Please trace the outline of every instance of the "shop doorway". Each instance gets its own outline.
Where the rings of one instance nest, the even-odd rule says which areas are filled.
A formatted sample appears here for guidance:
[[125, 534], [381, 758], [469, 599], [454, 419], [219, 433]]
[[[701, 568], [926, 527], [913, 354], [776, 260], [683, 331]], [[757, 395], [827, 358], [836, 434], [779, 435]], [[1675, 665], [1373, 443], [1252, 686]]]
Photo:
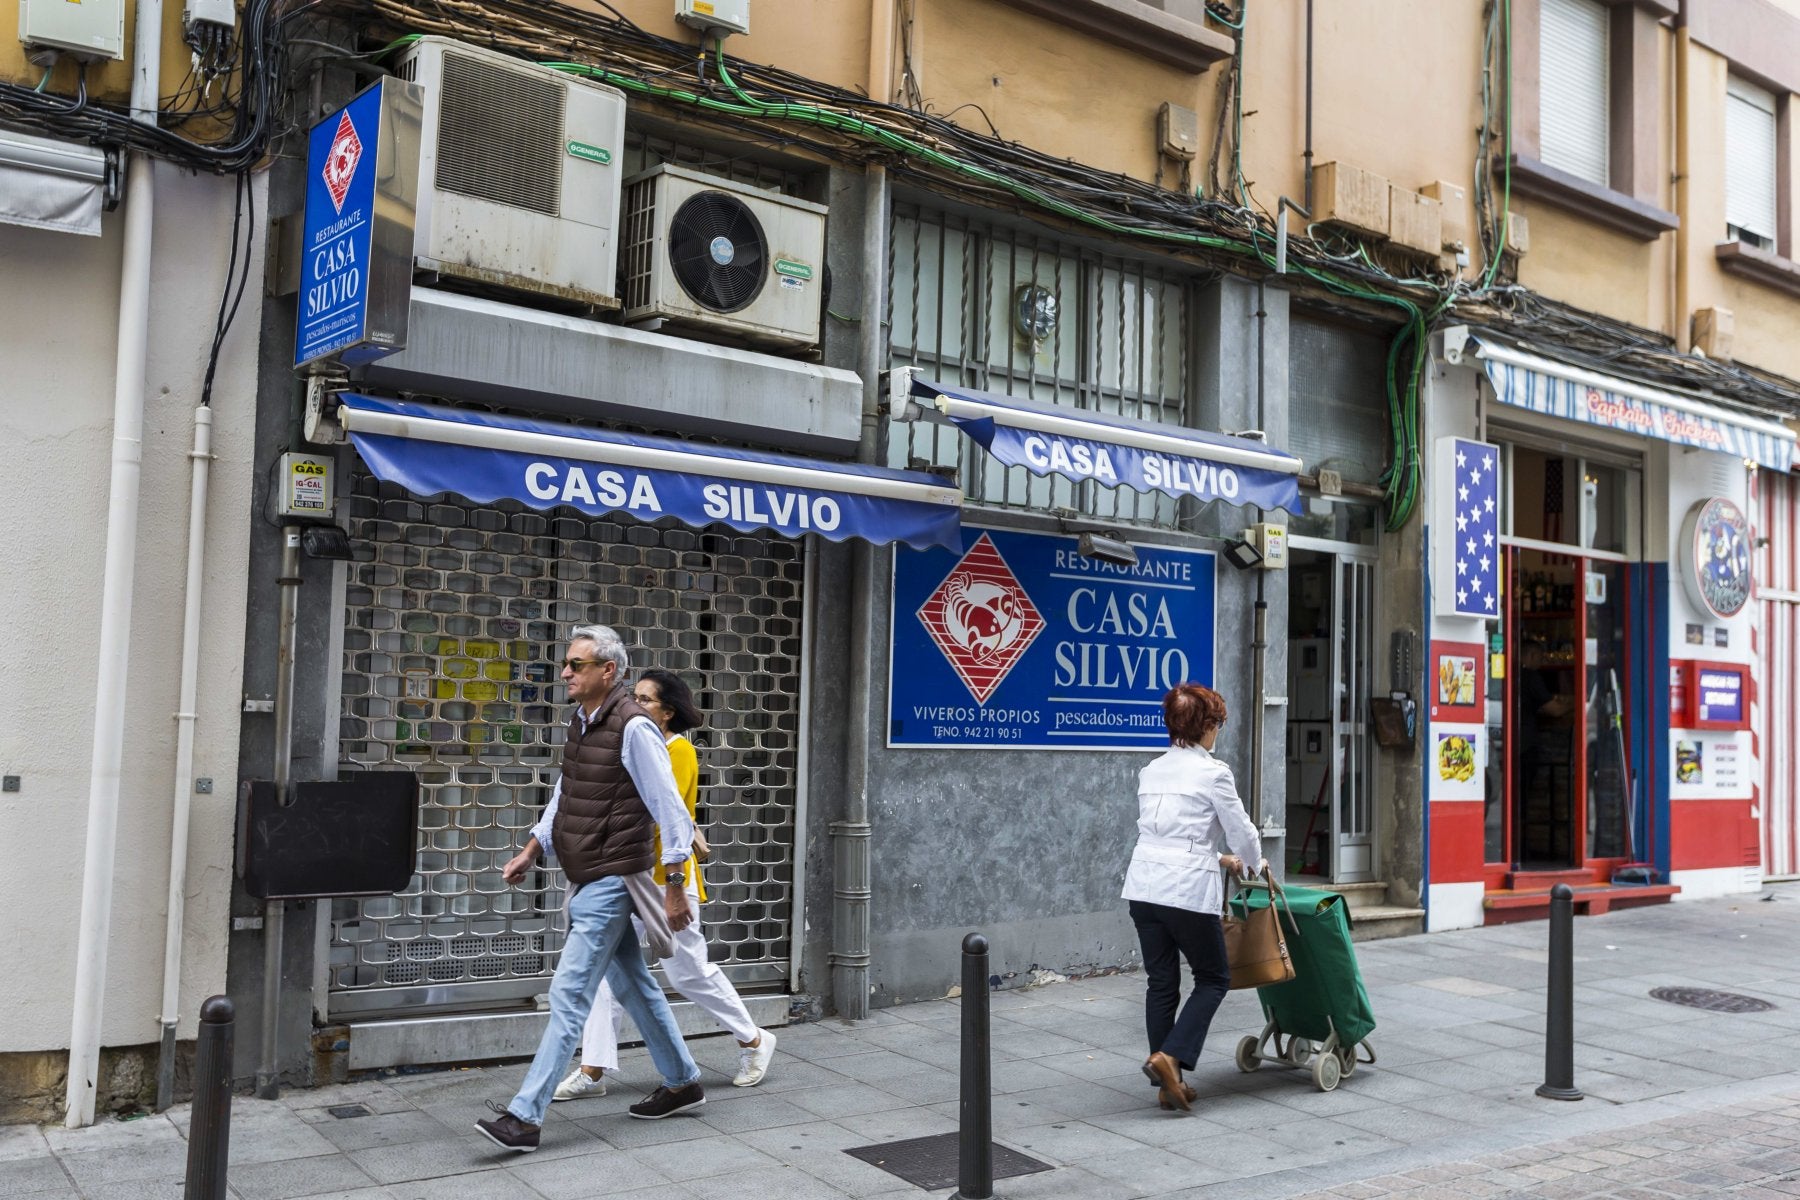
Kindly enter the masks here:
[[1372, 779], [1373, 749], [1368, 715], [1373, 673], [1374, 556], [1370, 547], [1296, 537], [1289, 567], [1289, 640], [1287, 794], [1288, 874], [1343, 884], [1375, 880]]
[[1531, 871], [1606, 869], [1637, 857], [1632, 828], [1641, 799], [1632, 766], [1627, 700], [1635, 683], [1629, 650], [1638, 603], [1624, 549], [1634, 544], [1637, 471], [1614, 468], [1577, 457], [1508, 446], [1511, 531], [1502, 541], [1503, 617], [1490, 633], [1485, 858], [1497, 868]]

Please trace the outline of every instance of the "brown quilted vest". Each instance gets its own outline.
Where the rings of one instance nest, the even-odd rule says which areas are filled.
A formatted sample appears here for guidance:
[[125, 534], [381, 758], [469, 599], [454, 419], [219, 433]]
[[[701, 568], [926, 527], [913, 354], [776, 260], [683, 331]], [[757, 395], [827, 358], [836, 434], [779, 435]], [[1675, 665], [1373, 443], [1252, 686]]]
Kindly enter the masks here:
[[560, 801], [552, 832], [554, 850], [567, 879], [581, 885], [602, 877], [636, 873], [652, 868], [654, 821], [623, 764], [622, 743], [625, 724], [634, 717], [648, 717], [623, 683], [607, 695], [583, 731], [577, 710], [570, 723], [563, 752]]

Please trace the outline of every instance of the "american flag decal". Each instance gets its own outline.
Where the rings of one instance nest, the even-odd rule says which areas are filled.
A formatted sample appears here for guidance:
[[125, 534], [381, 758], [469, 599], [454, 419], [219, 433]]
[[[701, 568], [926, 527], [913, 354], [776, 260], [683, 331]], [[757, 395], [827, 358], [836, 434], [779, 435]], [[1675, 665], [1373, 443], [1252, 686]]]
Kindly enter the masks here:
[[1447, 484], [1439, 510], [1448, 538], [1442, 544], [1448, 550], [1439, 565], [1444, 568], [1438, 586], [1440, 608], [1457, 615], [1492, 619], [1500, 617], [1499, 472], [1500, 455], [1497, 446], [1461, 439], [1450, 439], [1447, 474], [1439, 476]]

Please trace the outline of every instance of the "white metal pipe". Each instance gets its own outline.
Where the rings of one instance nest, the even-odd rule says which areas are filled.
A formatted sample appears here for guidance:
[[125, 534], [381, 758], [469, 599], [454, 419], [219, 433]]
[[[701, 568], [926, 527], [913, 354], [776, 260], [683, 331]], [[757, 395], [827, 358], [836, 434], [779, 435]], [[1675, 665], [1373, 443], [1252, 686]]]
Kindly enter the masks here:
[[835, 471], [825, 467], [803, 467], [519, 429], [496, 427], [360, 409], [345, 405], [339, 411], [344, 427], [350, 433], [396, 436], [418, 441], [479, 447], [550, 457], [561, 457], [605, 465], [718, 476], [738, 480], [960, 507], [963, 495], [958, 488], [917, 482], [907, 479]]
[[213, 418], [212, 408], [203, 405], [196, 408], [191, 458], [192, 466], [187, 558], [176, 730], [176, 752], [160, 1022], [161, 1030], [157, 1082], [157, 1110], [166, 1109], [173, 1101], [175, 1045], [179, 1016], [179, 996], [191, 803], [206, 522]]
[[[113, 889], [113, 876], [124, 751], [128, 657], [138, 531], [154, 213], [153, 164], [139, 154], [129, 163], [116, 354], [112, 452], [100, 625], [94, 661], [105, 666], [98, 674], [80, 917], [76, 941], [76, 966], [66, 1090], [66, 1125], [74, 1129], [94, 1121]], [[131, 104], [133, 118], [154, 125], [159, 94], [162, 17], [162, 0], [137, 0]]]

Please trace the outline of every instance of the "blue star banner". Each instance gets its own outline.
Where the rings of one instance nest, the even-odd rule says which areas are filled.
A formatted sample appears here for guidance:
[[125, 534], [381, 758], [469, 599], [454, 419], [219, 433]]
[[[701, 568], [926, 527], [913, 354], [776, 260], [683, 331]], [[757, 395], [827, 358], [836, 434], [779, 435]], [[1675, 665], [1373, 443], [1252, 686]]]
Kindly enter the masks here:
[[1458, 437], [1440, 440], [1437, 455], [1434, 555], [1434, 588], [1438, 610], [1445, 614], [1496, 620], [1501, 614], [1501, 584], [1499, 447]]

